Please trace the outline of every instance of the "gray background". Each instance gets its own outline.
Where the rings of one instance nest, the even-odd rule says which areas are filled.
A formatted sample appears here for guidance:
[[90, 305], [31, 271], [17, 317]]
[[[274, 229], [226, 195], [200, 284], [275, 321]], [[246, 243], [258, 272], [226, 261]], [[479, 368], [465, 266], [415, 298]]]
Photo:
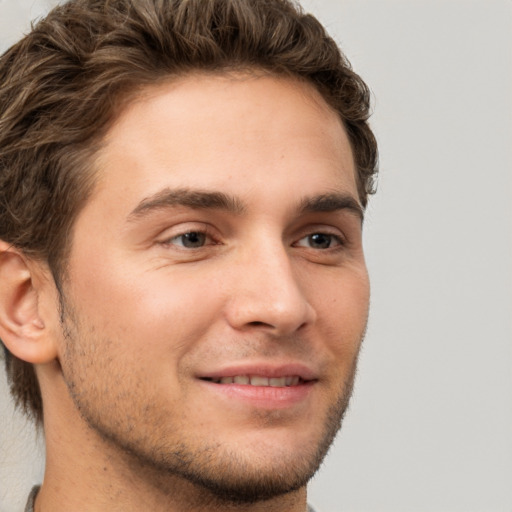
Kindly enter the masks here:
[[[322, 512], [512, 511], [512, 149], [512, 1], [502, 0], [304, 0], [304, 6], [319, 16], [373, 90], [375, 105], [373, 125], [380, 142], [381, 175], [378, 195], [370, 203], [365, 235], [367, 256], [372, 280], [372, 313], [351, 408], [336, 444], [310, 488], [310, 499]], [[28, 489], [41, 478], [43, 457], [35, 433], [13, 409], [2, 381], [0, 385], [0, 512], [20, 511]], [[4, 49], [28, 28], [28, 20], [40, 15], [51, 2], [42, 0], [0, 0], [0, 49]]]

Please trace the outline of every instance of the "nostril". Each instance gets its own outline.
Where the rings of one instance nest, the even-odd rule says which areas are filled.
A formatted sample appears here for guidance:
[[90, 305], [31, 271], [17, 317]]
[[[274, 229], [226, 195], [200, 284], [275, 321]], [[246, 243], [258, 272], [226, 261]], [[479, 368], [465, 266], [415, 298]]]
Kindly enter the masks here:
[[258, 321], [252, 321], [251, 323], [250, 321], [248, 325], [256, 327], [271, 327], [271, 325], [264, 322]]

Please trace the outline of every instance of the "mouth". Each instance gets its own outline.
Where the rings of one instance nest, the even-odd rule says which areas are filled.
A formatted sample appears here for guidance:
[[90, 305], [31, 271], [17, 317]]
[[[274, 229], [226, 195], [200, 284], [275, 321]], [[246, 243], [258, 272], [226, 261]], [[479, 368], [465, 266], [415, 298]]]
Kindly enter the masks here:
[[268, 410], [280, 410], [305, 406], [310, 402], [309, 398], [316, 388], [319, 381], [319, 376], [318, 372], [306, 365], [299, 363], [270, 364], [253, 362], [234, 364], [197, 376], [206, 391], [223, 400], [227, 400], [226, 405], [230, 408], [236, 407], [236, 404], [245, 404], [250, 407]]
[[282, 388], [296, 386], [305, 384], [310, 381], [302, 378], [301, 376], [295, 375], [290, 375], [278, 377], [269, 377], [258, 375], [236, 375], [232, 376], [212, 377], [207, 377], [200, 379], [217, 384], [234, 384], [247, 386], [268, 387]]

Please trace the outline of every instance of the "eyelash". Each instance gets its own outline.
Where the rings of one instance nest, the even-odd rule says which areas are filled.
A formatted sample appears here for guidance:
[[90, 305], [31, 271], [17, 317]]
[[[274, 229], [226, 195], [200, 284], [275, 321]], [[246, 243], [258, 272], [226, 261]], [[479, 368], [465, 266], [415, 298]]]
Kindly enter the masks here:
[[[320, 231], [314, 231], [309, 234], [304, 236], [296, 242], [295, 241], [294, 246], [303, 247], [299, 243], [304, 240], [308, 240], [311, 241], [311, 238], [319, 235], [329, 239], [329, 246], [324, 248], [317, 248], [323, 251], [339, 249], [345, 245], [345, 242], [341, 236], [331, 233], [324, 231], [318, 230]], [[334, 240], [336, 245], [332, 246], [331, 245]], [[309, 247], [313, 250], [314, 248]]]
[[[221, 243], [212, 235], [208, 229], [201, 228], [203, 229], [191, 229], [168, 238], [160, 242], [160, 245], [167, 247], [171, 246], [178, 247], [182, 250], [199, 250], [211, 245], [221, 245]], [[306, 247], [310, 249], [322, 251], [334, 251], [341, 248], [345, 245], [345, 240], [339, 235], [331, 233], [327, 231], [317, 230], [319, 231], [313, 231], [303, 236], [291, 245], [295, 247]], [[304, 240], [311, 242], [311, 238], [318, 235], [327, 238], [329, 243], [328, 247], [322, 248], [316, 248], [299, 244]], [[193, 247], [188, 247], [182, 243], [178, 244], [173, 242], [188, 236], [186, 235], [199, 235], [200, 239], [202, 238], [201, 246]], [[210, 239], [211, 243], [204, 243]], [[331, 246], [334, 241], [335, 245]]]
[[[167, 238], [159, 243], [165, 247], [173, 246], [178, 247], [182, 250], [202, 249], [204, 247], [208, 245], [218, 245], [219, 243], [208, 229], [204, 228], [200, 228], [198, 229], [190, 229]], [[193, 234], [203, 236], [205, 240], [211, 240], [212, 243], [202, 245], [198, 247], [187, 247], [182, 244], [178, 244], [174, 243], [174, 241]]]

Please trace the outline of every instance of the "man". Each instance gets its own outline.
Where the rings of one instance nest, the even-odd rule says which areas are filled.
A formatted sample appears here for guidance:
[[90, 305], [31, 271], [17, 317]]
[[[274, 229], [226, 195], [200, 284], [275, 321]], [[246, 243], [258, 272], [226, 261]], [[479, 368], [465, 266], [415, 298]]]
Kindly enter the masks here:
[[376, 143], [368, 124], [369, 92], [318, 22], [286, 0], [75, 0], [55, 9], [0, 60], [0, 336], [5, 347], [6, 367], [15, 399], [45, 430], [46, 468], [43, 486], [34, 488], [26, 510], [47, 511], [306, 511], [306, 483], [316, 471], [339, 428], [350, 397], [359, 349], [367, 321], [369, 288], [361, 241], [363, 215], [377, 165]]

